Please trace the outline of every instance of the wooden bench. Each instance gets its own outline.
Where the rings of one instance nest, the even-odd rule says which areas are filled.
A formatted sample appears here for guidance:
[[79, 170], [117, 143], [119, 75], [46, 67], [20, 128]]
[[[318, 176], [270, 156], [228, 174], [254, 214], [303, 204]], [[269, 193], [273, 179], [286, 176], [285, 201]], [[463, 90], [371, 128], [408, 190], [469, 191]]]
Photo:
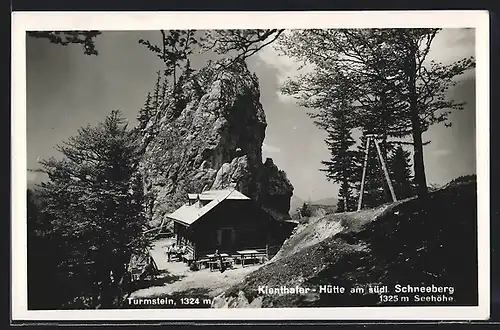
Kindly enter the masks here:
[[190, 253], [183, 255], [183, 261], [189, 266], [195, 261], [196, 261], [192, 254], [188, 254]]
[[209, 261], [210, 263], [210, 259], [206, 258], [201, 259], [196, 260], [196, 263], [198, 263], [198, 265], [201, 265], [205, 267], [206, 269], [208, 266]]
[[212, 271], [217, 267], [218, 261], [208, 261], [208, 265], [211, 272]]
[[263, 263], [267, 261], [268, 261], [267, 254], [265, 253], [260, 253], [256, 255], [257, 260], [258, 258], [259, 263]]
[[[251, 256], [245, 256], [244, 259], [245, 263], [249, 260], [254, 261], [258, 261], [258, 263], [264, 263], [267, 261], [268, 261], [267, 255], [264, 253], [257, 253]], [[241, 255], [233, 255], [233, 259], [235, 260], [237, 264], [242, 264], [243, 259]]]
[[140, 277], [142, 273], [142, 270], [140, 269], [133, 269], [130, 273], [131, 277], [131, 281], [134, 282], [139, 281]]
[[234, 267], [234, 263], [235, 263], [233, 258], [231, 257], [227, 257], [223, 259], [224, 264], [228, 267], [226, 268], [232, 268]]
[[258, 251], [254, 249], [248, 249], [246, 250], [240, 250], [235, 252], [237, 252], [241, 261], [242, 267], [244, 267], [246, 259], [247, 260], [258, 260], [256, 256], [262, 254]]
[[[234, 260], [231, 258], [224, 258], [222, 261], [222, 263], [225, 267], [226, 269], [231, 268], [232, 268], [234, 264]], [[208, 261], [208, 263], [210, 271], [212, 271], [216, 269], [218, 267], [219, 261], [215, 260], [213, 261]]]

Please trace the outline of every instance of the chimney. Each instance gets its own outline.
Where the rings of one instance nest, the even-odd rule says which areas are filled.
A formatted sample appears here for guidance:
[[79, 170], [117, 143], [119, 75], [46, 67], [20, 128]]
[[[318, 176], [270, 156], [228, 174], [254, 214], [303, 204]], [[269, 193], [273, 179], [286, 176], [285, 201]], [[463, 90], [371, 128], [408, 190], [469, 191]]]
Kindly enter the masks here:
[[195, 202], [195, 204], [197, 208], [201, 208], [202, 206], [199, 194], [197, 194], [196, 204]]

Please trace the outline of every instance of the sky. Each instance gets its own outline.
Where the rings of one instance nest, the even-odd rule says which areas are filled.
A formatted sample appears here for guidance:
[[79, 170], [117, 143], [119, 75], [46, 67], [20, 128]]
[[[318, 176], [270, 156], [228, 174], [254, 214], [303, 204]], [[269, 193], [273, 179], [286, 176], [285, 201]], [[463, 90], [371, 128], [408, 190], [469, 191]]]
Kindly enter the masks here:
[[[162, 62], [137, 41], [141, 39], [159, 40], [159, 31], [107, 31], [95, 39], [98, 56], [86, 56], [79, 45], [62, 46], [51, 44], [46, 39], [26, 38], [27, 91], [27, 168], [33, 169], [38, 167], [37, 160], [59, 155], [54, 147], [71, 136], [76, 135], [79, 128], [88, 124], [94, 125], [103, 120], [112, 109], [120, 109], [131, 124], [135, 124], [138, 111], [143, 104], [147, 93], [153, 89], [157, 71], [162, 69]], [[294, 188], [294, 194], [305, 200], [315, 200], [337, 196], [338, 186], [326, 180], [324, 173], [320, 171], [322, 160], [327, 160], [330, 156], [324, 142], [325, 134], [315, 126], [307, 114], [309, 110], [297, 105], [293, 99], [280, 95], [280, 86], [287, 77], [298, 75], [297, 66], [291, 59], [281, 56], [272, 47], [268, 47], [247, 60], [248, 68], [258, 76], [261, 92], [261, 100], [268, 124], [263, 147], [263, 156], [272, 158], [277, 166], [286, 172]], [[452, 127], [447, 128], [440, 124], [434, 125], [424, 135], [424, 141], [432, 141], [423, 150], [428, 183], [442, 185], [459, 176], [475, 173], [475, 71], [471, 70], [461, 78], [461, 82], [450, 91], [449, 98], [467, 102], [465, 109], [450, 116]], [[429, 57], [437, 61], [448, 63], [474, 55], [475, 43], [474, 29], [445, 29], [436, 36]], [[202, 54], [193, 59], [194, 66], [201, 65], [206, 59]], [[40, 181], [40, 175], [28, 172], [28, 182]]]

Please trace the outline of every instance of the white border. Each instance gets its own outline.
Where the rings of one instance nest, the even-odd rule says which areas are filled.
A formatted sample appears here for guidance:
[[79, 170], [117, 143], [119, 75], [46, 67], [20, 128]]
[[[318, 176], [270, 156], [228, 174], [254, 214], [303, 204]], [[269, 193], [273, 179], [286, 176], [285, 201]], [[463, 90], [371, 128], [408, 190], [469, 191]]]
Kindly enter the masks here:
[[[489, 17], [487, 11], [414, 11], [364, 12], [112, 12], [13, 12], [12, 19], [12, 188], [12, 321], [35, 320], [75, 320], [79, 321], [94, 320], [167, 320], [178, 321], [201, 320], [455, 320], [471, 320], [488, 319], [490, 310], [489, 175]], [[255, 309], [199, 309], [193, 310], [171, 309], [47, 311], [27, 311], [26, 228], [26, 63], [25, 32], [31, 30], [136, 30], [191, 29], [264, 28], [342, 28], [401, 27], [431, 27], [454, 28], [468, 27], [476, 29], [476, 141], [478, 193], [479, 307], [362, 307]]]

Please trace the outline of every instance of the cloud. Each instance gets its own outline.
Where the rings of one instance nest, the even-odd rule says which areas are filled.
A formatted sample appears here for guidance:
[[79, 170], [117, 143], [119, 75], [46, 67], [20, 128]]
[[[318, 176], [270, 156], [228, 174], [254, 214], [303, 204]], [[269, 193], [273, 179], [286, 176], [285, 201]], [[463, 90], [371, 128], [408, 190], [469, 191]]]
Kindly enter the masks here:
[[259, 60], [263, 62], [267, 65], [276, 69], [276, 79], [279, 86], [276, 91], [276, 94], [279, 100], [284, 103], [296, 102], [295, 98], [291, 96], [282, 94], [279, 88], [288, 78], [292, 78], [297, 76], [301, 73], [305, 73], [308, 68], [305, 68], [299, 71], [300, 64], [296, 62], [288, 56], [280, 56], [279, 52], [271, 46], [262, 49], [258, 54]]
[[280, 56], [278, 51], [271, 46], [262, 49], [258, 54], [259, 59], [268, 65], [273, 67], [277, 69], [278, 80], [280, 84], [284, 82], [288, 76], [295, 75], [299, 66], [294, 60], [287, 56]]
[[443, 29], [438, 33], [432, 43], [428, 58], [446, 64], [450, 64], [463, 58], [473, 56], [475, 55], [475, 29], [457, 29]]
[[263, 143], [262, 147], [262, 151], [264, 152], [271, 153], [277, 153], [281, 152], [281, 149], [278, 147], [277, 147]]

